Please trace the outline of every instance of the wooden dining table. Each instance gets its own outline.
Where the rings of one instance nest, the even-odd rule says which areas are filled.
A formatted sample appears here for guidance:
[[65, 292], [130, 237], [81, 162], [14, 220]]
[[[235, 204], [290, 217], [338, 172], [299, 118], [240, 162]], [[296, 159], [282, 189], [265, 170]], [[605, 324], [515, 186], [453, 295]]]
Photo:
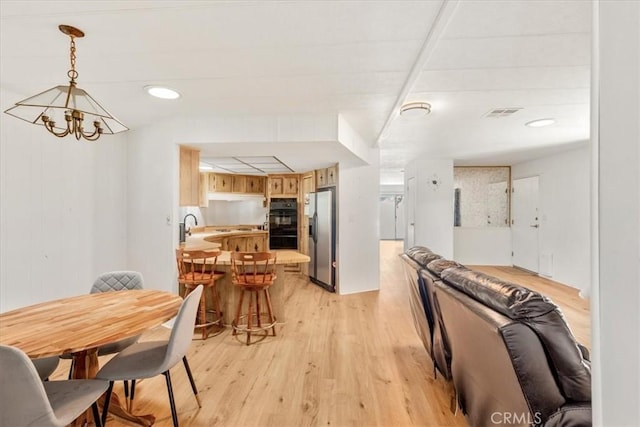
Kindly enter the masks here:
[[[99, 369], [97, 350], [100, 346], [138, 335], [174, 317], [177, 313], [183, 300], [179, 295], [168, 292], [156, 290], [126, 290], [122, 291], [88, 294], [41, 303], [17, 309], [0, 314], [0, 344], [17, 347], [23, 351], [32, 359], [72, 353], [73, 359], [73, 378], [94, 378]], [[155, 421], [154, 415], [133, 415], [121, 405], [115, 394], [109, 406], [110, 413], [124, 419], [142, 425], [152, 425]]]

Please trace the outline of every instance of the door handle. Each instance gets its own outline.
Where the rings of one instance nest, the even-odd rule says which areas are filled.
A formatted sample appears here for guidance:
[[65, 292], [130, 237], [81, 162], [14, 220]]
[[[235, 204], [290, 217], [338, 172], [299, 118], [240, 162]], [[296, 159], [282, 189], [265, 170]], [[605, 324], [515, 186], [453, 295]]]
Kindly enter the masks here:
[[539, 228], [539, 225], [537, 224], [533, 225], [532, 225], [529, 227], [535, 228]]

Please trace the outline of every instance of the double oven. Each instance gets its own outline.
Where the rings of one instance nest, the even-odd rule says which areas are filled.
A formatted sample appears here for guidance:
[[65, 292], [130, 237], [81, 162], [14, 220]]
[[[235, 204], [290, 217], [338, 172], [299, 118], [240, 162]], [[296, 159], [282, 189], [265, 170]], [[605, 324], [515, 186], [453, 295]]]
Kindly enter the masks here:
[[298, 217], [297, 200], [294, 198], [278, 198], [271, 199], [269, 215], [269, 245], [270, 249], [297, 249], [298, 241]]

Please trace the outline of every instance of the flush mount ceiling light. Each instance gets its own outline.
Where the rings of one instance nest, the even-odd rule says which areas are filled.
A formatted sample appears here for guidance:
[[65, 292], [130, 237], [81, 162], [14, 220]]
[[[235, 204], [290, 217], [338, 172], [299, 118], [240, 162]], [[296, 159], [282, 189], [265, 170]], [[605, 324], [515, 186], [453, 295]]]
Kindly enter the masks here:
[[[37, 125], [43, 125], [49, 132], [58, 137], [64, 137], [71, 134], [78, 140], [82, 138], [91, 141], [95, 141], [103, 134], [115, 134], [129, 129], [108, 112], [85, 91], [75, 86], [78, 73], [75, 68], [76, 62], [76, 55], [75, 38], [83, 38], [85, 33], [74, 27], [66, 25], [59, 25], [59, 30], [70, 38], [70, 62], [71, 68], [66, 75], [71, 79], [68, 86], [57, 86], [21, 101], [5, 111], [5, 113]], [[84, 127], [85, 114], [88, 115], [93, 125], [93, 131], [86, 131]]]
[[152, 96], [163, 99], [167, 99], [171, 100], [176, 99], [180, 97], [180, 93], [172, 89], [166, 87], [149, 85], [151, 86], [145, 86], [144, 89]]
[[408, 103], [403, 105], [400, 109], [400, 114], [404, 117], [408, 117], [413, 118], [422, 117], [428, 115], [431, 111], [431, 105], [427, 103], [423, 102], [414, 102]]
[[551, 125], [555, 123], [555, 119], [549, 118], [544, 118], [546, 119], [541, 119], [535, 120], [525, 123], [525, 126], [537, 128], [538, 127], [542, 127]]

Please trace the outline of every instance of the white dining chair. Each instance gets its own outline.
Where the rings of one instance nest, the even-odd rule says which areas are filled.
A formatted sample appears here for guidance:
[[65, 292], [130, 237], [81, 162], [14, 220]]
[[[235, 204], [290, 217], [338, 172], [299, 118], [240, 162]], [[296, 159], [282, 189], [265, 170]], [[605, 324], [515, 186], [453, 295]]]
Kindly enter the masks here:
[[96, 401], [107, 389], [109, 385], [108, 381], [91, 379], [87, 380], [41, 381], [35, 366], [25, 353], [15, 347], [0, 345], [0, 426], [51, 426], [62, 427], [68, 425], [91, 406], [96, 426], [102, 425], [98, 408]]
[[42, 381], [47, 381], [50, 375], [54, 372], [57, 367], [59, 363], [59, 356], [53, 356], [51, 357], [47, 357], [35, 359], [30, 359], [34, 365], [39, 376]]
[[[90, 291], [91, 294], [105, 292], [133, 290], [143, 289], [144, 280], [142, 274], [136, 271], [126, 271], [112, 271], [100, 274], [95, 280]], [[140, 334], [132, 337], [127, 338], [111, 343], [106, 344], [98, 348], [98, 356], [110, 355], [119, 352], [138, 341]], [[129, 384], [125, 380], [124, 385], [125, 397], [129, 398]], [[68, 379], [71, 379], [73, 371], [73, 360], [70, 366]], [[72, 359], [72, 354], [65, 354], [60, 357], [66, 359]]]
[[105, 422], [114, 381], [132, 381], [130, 398], [133, 402], [135, 388], [136, 379], [150, 378], [162, 374], [165, 378], [171, 409], [173, 425], [178, 427], [178, 421], [171, 379], [169, 370], [182, 359], [188, 377], [199, 408], [201, 404], [198, 393], [187, 359], [186, 354], [193, 337], [193, 330], [203, 286], [199, 286], [186, 296], [177, 315], [168, 341], [160, 341], [138, 342], [126, 348], [115, 356], [101, 368], [97, 374], [96, 378], [110, 381], [102, 417], [103, 424]]

